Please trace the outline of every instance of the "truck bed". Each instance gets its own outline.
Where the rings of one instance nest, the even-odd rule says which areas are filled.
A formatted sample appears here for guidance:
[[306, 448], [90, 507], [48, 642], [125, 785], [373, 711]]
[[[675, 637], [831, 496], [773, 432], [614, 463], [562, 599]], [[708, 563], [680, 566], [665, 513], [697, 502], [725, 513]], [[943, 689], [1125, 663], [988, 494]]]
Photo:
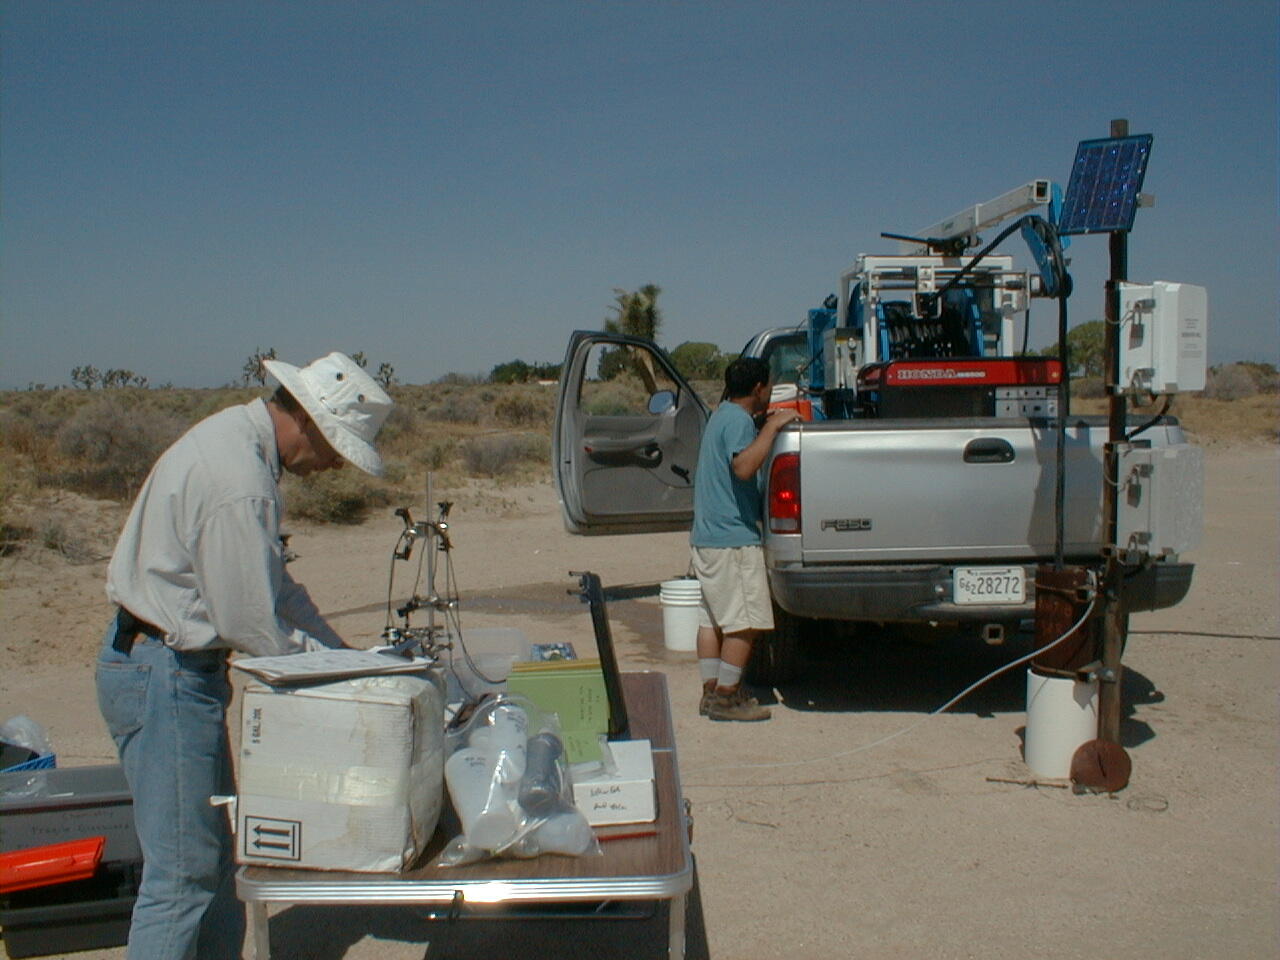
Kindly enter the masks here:
[[[780, 433], [771, 456], [799, 453], [802, 514], [799, 533], [766, 533], [766, 550], [774, 595], [785, 610], [804, 617], [898, 620], [1012, 618], [1031, 614], [1034, 598], [1030, 589], [1023, 604], [957, 607], [953, 602], [952, 576], [957, 565], [1022, 566], [1030, 588], [1036, 565], [1054, 559], [1057, 428], [1050, 420], [977, 418], [939, 421], [905, 420], [832, 421], [807, 423]], [[1108, 435], [1106, 417], [1071, 417], [1067, 424], [1064, 560], [1076, 563], [1099, 562], [1103, 544], [1103, 451]], [[1191, 567], [1169, 557], [1136, 585], [1130, 610], [1175, 604], [1189, 585]], [[1177, 421], [1167, 417], [1135, 439], [1154, 448], [1187, 446]]]

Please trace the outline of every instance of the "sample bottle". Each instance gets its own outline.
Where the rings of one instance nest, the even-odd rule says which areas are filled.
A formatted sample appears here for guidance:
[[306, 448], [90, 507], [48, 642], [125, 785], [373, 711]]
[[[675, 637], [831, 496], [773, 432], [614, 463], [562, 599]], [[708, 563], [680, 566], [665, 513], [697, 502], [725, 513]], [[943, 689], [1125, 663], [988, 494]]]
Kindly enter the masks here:
[[519, 810], [515, 800], [516, 785], [496, 778], [493, 758], [486, 753], [467, 748], [454, 752], [445, 765], [446, 781], [468, 845], [487, 850], [501, 849], [515, 837], [519, 824]]
[[553, 815], [537, 828], [529, 838], [530, 856], [539, 853], [555, 853], [567, 855], [580, 855], [587, 852], [594, 839], [594, 834], [586, 818], [578, 810], [575, 809]]

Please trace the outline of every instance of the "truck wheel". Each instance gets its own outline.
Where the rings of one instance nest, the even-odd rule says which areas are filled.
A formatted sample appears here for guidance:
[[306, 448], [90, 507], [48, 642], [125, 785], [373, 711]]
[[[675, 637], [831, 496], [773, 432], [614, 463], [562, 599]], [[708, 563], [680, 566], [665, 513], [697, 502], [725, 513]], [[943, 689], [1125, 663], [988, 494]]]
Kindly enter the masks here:
[[757, 639], [746, 673], [748, 683], [772, 687], [787, 682], [796, 676], [800, 667], [802, 633], [805, 621], [788, 613], [774, 604], [775, 629]]

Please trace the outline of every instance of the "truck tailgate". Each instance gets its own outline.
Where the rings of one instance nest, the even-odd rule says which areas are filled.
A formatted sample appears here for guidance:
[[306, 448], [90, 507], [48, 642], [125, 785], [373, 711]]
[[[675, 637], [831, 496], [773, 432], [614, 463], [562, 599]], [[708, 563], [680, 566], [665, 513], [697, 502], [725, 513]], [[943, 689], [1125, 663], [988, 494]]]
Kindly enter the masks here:
[[[804, 564], [922, 562], [1043, 558], [1054, 554], [1057, 429], [1049, 422], [1006, 419], [949, 420], [946, 426], [907, 420], [805, 424], [799, 437], [802, 514], [802, 559]], [[1098, 555], [1102, 537], [1102, 455], [1108, 433], [1105, 418], [1073, 417], [1066, 430], [1065, 555]], [[1182, 440], [1177, 424], [1160, 424], [1141, 435], [1157, 446]]]

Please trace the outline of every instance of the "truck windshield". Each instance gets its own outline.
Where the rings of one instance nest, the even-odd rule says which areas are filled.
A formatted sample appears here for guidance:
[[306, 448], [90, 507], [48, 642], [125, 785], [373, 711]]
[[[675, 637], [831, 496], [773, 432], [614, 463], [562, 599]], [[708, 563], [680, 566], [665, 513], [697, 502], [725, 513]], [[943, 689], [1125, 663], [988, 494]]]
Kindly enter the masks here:
[[807, 336], [803, 330], [770, 339], [765, 345], [763, 357], [769, 364], [772, 382], [776, 384], [785, 383], [793, 384], [799, 381], [809, 362]]

